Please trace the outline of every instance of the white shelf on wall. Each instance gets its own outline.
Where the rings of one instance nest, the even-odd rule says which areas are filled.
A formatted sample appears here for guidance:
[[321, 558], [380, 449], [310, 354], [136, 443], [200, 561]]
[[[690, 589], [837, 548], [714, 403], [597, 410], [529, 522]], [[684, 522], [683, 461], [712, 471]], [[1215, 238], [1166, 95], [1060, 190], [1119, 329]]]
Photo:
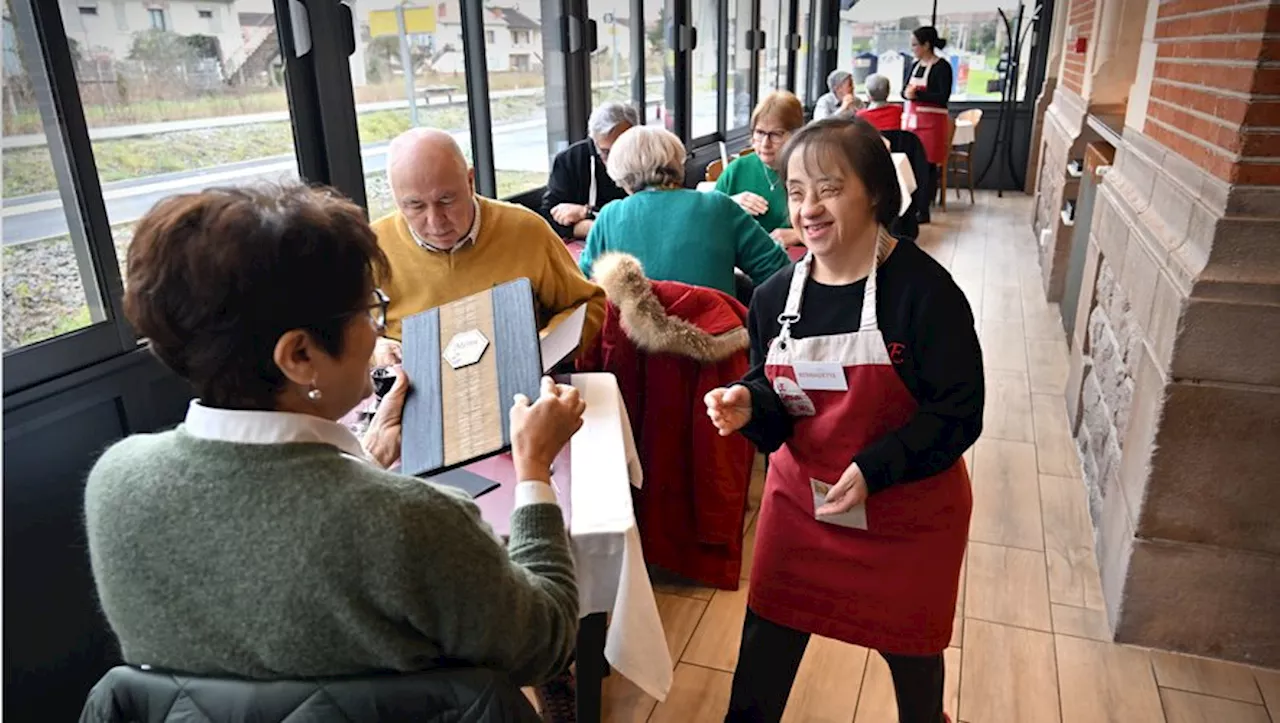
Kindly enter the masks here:
[[1068, 175], [1072, 178], [1080, 179], [1083, 175], [1083, 163], [1078, 161], [1073, 161], [1068, 163], [1067, 170]]

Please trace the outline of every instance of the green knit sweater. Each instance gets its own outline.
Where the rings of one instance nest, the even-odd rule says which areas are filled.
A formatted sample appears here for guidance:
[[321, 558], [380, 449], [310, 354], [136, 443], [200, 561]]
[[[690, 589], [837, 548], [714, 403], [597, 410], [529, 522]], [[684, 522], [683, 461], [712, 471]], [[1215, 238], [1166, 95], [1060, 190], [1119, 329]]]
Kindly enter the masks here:
[[202, 674], [284, 678], [421, 670], [459, 662], [505, 672], [520, 686], [542, 681], [564, 669], [574, 649], [578, 620], [578, 594], [561, 508], [551, 504], [527, 505], [512, 512], [510, 542], [505, 548], [479, 516], [478, 508], [461, 492], [380, 470], [320, 443], [245, 444], [197, 439], [180, 427], [171, 432], [129, 437], [107, 450], [90, 473], [85, 494], [86, 526], [92, 567], [102, 605], [127, 662]]

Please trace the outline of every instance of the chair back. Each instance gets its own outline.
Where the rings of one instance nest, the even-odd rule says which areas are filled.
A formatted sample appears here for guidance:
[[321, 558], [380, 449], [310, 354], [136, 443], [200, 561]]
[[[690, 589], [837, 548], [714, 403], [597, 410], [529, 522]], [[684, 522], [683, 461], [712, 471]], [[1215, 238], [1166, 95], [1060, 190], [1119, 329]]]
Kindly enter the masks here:
[[724, 170], [724, 162], [720, 159], [716, 159], [707, 166], [705, 171], [704, 180], [708, 182], [716, 182]]
[[538, 723], [541, 719], [519, 689], [500, 673], [474, 668], [445, 669], [409, 674], [389, 674], [357, 677], [266, 681], [196, 676], [119, 665], [108, 672], [92, 689], [82, 711], [79, 723], [279, 723], [304, 720], [313, 723], [363, 723], [407, 721], [453, 721], [473, 723]]
[[983, 110], [978, 108], [974, 108], [959, 113], [956, 118], [957, 121], [967, 121], [973, 125], [976, 132], [976, 129], [983, 115]]

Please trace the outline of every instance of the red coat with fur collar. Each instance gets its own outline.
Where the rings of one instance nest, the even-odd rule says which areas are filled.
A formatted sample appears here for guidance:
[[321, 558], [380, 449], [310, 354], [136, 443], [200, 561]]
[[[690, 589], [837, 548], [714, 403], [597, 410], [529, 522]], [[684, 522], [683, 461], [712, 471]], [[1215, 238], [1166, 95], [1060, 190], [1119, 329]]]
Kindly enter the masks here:
[[709, 586], [736, 590], [741, 576], [743, 529], [754, 449], [742, 436], [720, 437], [706, 414], [703, 398], [709, 390], [736, 382], [748, 371], [748, 337], [745, 308], [734, 298], [716, 290], [665, 281], [649, 282], [635, 257], [611, 253], [595, 261], [594, 280], [605, 288], [609, 301], [602, 332], [579, 361], [579, 368], [611, 372], [616, 376], [629, 413], [646, 479], [636, 496], [636, 514], [646, 561]]

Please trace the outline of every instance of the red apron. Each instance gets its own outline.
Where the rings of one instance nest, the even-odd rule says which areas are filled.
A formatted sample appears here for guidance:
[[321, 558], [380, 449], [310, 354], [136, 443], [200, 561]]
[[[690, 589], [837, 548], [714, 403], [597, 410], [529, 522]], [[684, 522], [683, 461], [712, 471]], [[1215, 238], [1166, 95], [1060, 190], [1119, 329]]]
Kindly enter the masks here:
[[[949, 153], [950, 133], [950, 119], [947, 109], [934, 104], [908, 100], [905, 104], [903, 118], [903, 128], [916, 134], [922, 142], [929, 164], [942, 165], [946, 160]], [[926, 65], [924, 74], [919, 78], [914, 77], [914, 69], [907, 85], [922, 89], [926, 86], [928, 76], [934, 64]]]
[[[758, 526], [748, 605], [763, 618], [789, 627], [881, 651], [909, 655], [930, 655], [942, 652], [950, 640], [972, 503], [968, 474], [962, 459], [935, 477], [896, 485], [870, 496], [865, 503], [866, 530], [816, 520], [811, 478], [833, 486], [859, 450], [905, 424], [919, 406], [893, 367], [877, 324], [875, 272], [868, 277], [859, 332], [799, 339], [790, 337], [790, 327], [797, 319], [813, 256], [809, 255], [795, 266], [779, 335], [770, 345], [765, 372], [796, 421], [791, 438], [771, 457]], [[803, 361], [843, 366], [848, 391], [800, 390], [794, 365]], [[891, 241], [882, 228], [877, 252], [881, 260]]]

